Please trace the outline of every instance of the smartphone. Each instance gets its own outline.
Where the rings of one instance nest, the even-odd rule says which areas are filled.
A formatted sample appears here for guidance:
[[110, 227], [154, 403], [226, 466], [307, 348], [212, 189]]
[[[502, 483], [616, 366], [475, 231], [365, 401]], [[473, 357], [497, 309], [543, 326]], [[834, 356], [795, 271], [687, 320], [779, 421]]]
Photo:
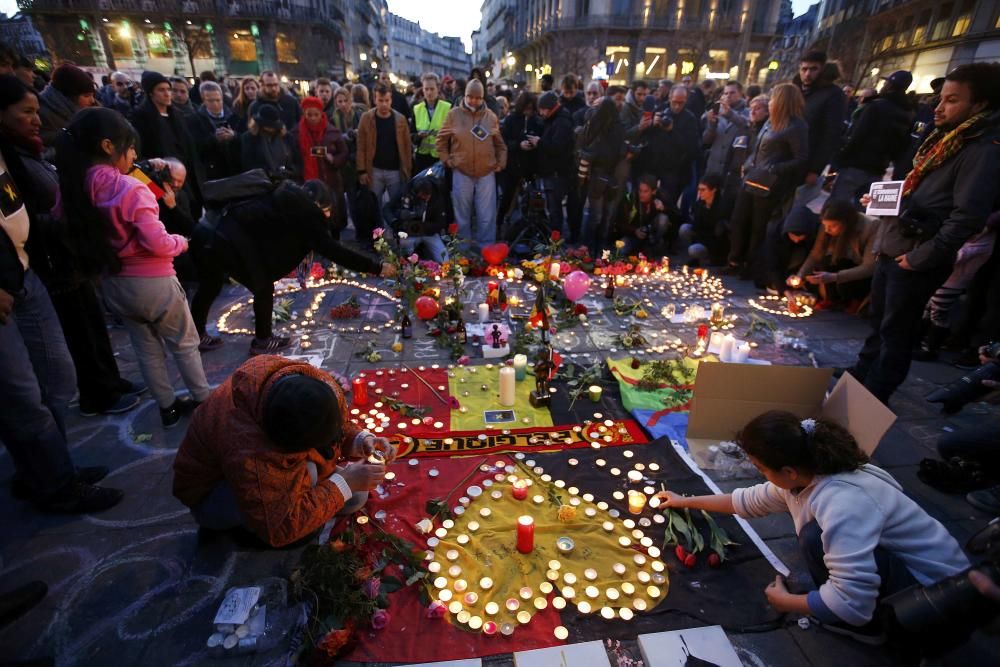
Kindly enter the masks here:
[[310, 155], [316, 157], [325, 157], [327, 154], [327, 148], [324, 146], [313, 146], [310, 150]]
[[711, 110], [717, 115], [720, 113], [721, 109], [721, 102], [717, 102], [712, 105], [711, 106]]

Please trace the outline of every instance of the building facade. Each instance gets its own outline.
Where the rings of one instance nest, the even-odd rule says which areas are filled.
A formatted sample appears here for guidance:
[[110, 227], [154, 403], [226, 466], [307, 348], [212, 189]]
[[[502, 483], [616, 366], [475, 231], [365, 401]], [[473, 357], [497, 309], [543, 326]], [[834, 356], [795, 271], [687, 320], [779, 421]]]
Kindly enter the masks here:
[[0, 41], [10, 46], [30, 60], [35, 61], [37, 66], [47, 62], [48, 54], [43, 37], [38, 31], [30, 17], [19, 13], [11, 18], [0, 14]]
[[344, 0], [92, 0], [18, 0], [19, 8], [34, 21], [54, 64], [66, 59], [100, 74], [119, 69], [134, 75], [145, 69], [191, 77], [204, 70], [235, 76], [257, 75], [264, 70], [273, 70], [289, 80], [304, 81], [320, 76], [342, 77], [360, 69], [360, 54], [368, 52], [380, 63], [387, 57], [387, 39], [384, 27], [378, 25], [386, 0], [355, 2]]
[[797, 74], [801, 56], [812, 47], [815, 36], [821, 3], [817, 2], [809, 7], [805, 13], [793, 18], [787, 15], [791, 13], [790, 2], [786, 14], [784, 10], [778, 31], [779, 35], [775, 42], [771, 55], [772, 61], [777, 62], [774, 78], [777, 82], [790, 80]]
[[424, 30], [418, 23], [390, 13], [388, 22], [390, 50], [389, 48], [392, 71], [401, 78], [419, 77], [423, 72], [434, 72], [441, 76], [448, 74], [455, 76], [467, 76], [471, 66], [471, 59], [459, 37], [444, 37]]
[[696, 78], [737, 78], [745, 82], [765, 82], [773, 72], [770, 55], [779, 22], [782, 0], [507, 0], [485, 0], [481, 28], [486, 34], [489, 59], [503, 64], [502, 75], [531, 86], [546, 72], [558, 77], [570, 72], [587, 79], [605, 79], [621, 85], [635, 79], [678, 79], [686, 74]]

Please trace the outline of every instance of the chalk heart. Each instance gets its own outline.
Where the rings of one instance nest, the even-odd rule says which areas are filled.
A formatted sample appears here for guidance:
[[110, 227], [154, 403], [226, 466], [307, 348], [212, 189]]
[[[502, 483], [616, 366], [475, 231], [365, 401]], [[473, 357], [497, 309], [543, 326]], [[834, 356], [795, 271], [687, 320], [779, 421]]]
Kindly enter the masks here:
[[509, 246], [505, 243], [496, 243], [482, 248], [481, 252], [482, 256], [489, 264], [493, 266], [501, 264], [507, 257], [509, 253]]

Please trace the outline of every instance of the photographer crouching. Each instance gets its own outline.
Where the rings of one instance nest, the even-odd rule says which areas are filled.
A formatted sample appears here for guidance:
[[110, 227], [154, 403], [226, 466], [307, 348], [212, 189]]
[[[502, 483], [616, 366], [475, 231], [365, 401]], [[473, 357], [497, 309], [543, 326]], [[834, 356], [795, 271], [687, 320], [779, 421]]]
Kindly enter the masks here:
[[430, 170], [424, 170], [409, 183], [405, 192], [389, 201], [384, 207], [383, 216], [399, 239], [401, 254], [408, 255], [423, 250], [422, 257], [441, 263], [449, 259], [441, 234], [446, 231], [452, 218], [449, 212], [447, 195]]

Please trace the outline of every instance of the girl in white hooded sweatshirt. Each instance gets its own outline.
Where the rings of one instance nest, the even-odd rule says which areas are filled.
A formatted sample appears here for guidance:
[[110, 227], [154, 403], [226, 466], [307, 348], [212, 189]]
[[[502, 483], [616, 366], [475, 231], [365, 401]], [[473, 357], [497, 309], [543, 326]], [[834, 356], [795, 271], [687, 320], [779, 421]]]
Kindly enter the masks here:
[[764, 590], [769, 602], [776, 610], [814, 616], [829, 630], [872, 644], [885, 640], [873, 617], [879, 600], [914, 584], [928, 585], [969, 568], [969, 561], [949, 532], [905, 494], [898, 483], [887, 472], [871, 464], [848, 431], [829, 420], [800, 419], [787, 411], [770, 411], [755, 418], [743, 428], [736, 441], [768, 481], [724, 495], [684, 497], [666, 490], [657, 496], [669, 508], [691, 508], [755, 518], [782, 511], [791, 513], [803, 556], [817, 589], [805, 594], [792, 594], [780, 575]]

